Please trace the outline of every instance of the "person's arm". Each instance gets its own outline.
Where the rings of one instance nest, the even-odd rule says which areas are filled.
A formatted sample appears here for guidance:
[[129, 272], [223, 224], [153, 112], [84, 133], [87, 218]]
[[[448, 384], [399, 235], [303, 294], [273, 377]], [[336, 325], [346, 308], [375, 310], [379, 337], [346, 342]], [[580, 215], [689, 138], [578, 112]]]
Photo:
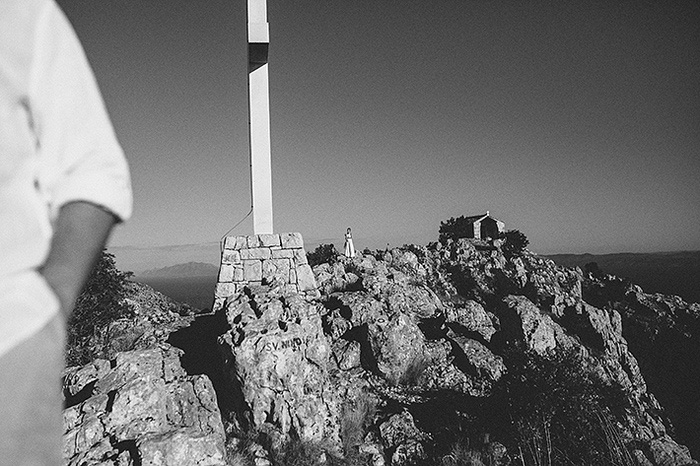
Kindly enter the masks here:
[[76, 301], [96, 262], [99, 258], [109, 236], [111, 230], [116, 221], [116, 217], [107, 211], [88, 202], [75, 201], [62, 206], [55, 224], [54, 233], [48, 257], [40, 272], [54, 291], [59, 299], [62, 311], [66, 319], [70, 316]]
[[35, 35], [35, 49], [28, 89], [29, 103], [37, 139], [37, 181], [53, 222], [53, 236], [48, 256], [40, 271], [59, 299], [63, 314], [68, 317], [95, 263], [99, 258], [114, 222], [128, 220], [131, 213], [132, 199], [128, 166], [111, 124], [94, 76], [78, 39], [66, 17], [54, 2], [46, 2], [38, 20]]

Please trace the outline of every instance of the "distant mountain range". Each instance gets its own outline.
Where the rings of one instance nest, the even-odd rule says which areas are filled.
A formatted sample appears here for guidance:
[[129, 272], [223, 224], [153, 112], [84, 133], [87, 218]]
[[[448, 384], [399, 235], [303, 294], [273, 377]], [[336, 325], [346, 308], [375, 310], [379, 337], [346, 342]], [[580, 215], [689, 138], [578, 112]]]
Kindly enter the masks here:
[[677, 295], [689, 302], [700, 302], [700, 251], [681, 251], [679, 252], [644, 253], [626, 253], [595, 255], [591, 254], [559, 254], [546, 256], [562, 266], [583, 268], [587, 263], [595, 262], [603, 272], [630, 279], [634, 283], [639, 285], [648, 293], [659, 293]]
[[[584, 268], [587, 263], [595, 262], [603, 272], [630, 279], [634, 283], [639, 285], [648, 293], [659, 293], [677, 295], [689, 302], [700, 302], [700, 251], [680, 251], [682, 252], [595, 254], [558, 254], [545, 256], [563, 266]], [[176, 246], [151, 249], [148, 254], [136, 254], [145, 251], [134, 248], [116, 248], [115, 254], [118, 267], [122, 270], [134, 270], [134, 268], [123, 267], [121, 262], [138, 261], [143, 264], [147, 261], [166, 263], [166, 265], [146, 270], [142, 267], [135, 275], [135, 279], [148, 284], [174, 298], [189, 302], [193, 305], [201, 307], [209, 306], [218, 271], [218, 244]], [[201, 293], [195, 304], [188, 296], [190, 288], [187, 279], [197, 284], [196, 293]], [[195, 259], [172, 265], [173, 259], [199, 257], [211, 258], [212, 262], [203, 262]], [[158, 261], [156, 251], [163, 254]]]
[[201, 277], [217, 277], [219, 267], [209, 263], [195, 262], [187, 262], [189, 263], [179, 264], [167, 267], [155, 269], [151, 269], [136, 275], [136, 278], [178, 278]]
[[[119, 270], [133, 272], [138, 276], [142, 276], [145, 272], [191, 262], [207, 263], [218, 267], [221, 256], [219, 241], [195, 244], [159, 246], [110, 246], [107, 250], [115, 256], [116, 265]], [[383, 238], [369, 236], [365, 237], [359, 235], [354, 238], [354, 243], [357, 250], [362, 252], [365, 248], [376, 249], [384, 249], [389, 243], [392, 248], [408, 243], [421, 244], [428, 243], [417, 238]], [[337, 250], [342, 251], [344, 230], [336, 238], [327, 238], [304, 236], [304, 244], [306, 252], [311, 252], [321, 244], [334, 244]]]
[[144, 272], [191, 262], [207, 263], [214, 266], [218, 265], [220, 261], [220, 246], [218, 242], [209, 243], [163, 246], [143, 247], [123, 246], [109, 247], [107, 251], [114, 254], [117, 268], [121, 270], [134, 272], [137, 276], [142, 275]]
[[132, 279], [133, 281], [146, 284], [178, 302], [186, 303], [198, 309], [203, 310], [211, 307], [213, 301], [219, 267], [212, 264], [199, 262], [190, 262], [146, 271], [135, 275]]

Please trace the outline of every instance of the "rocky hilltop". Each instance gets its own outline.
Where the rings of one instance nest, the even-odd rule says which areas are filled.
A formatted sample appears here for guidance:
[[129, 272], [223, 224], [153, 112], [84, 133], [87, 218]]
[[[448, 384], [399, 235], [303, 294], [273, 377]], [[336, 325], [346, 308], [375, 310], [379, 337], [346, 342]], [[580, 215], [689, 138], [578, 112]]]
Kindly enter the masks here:
[[686, 447], [676, 442], [671, 421], [646, 382], [660, 378], [663, 358], [648, 357], [656, 351], [669, 351], [669, 340], [696, 341], [699, 309], [676, 298], [649, 295], [613, 277], [585, 275], [578, 269], [566, 269], [534, 254], [479, 241], [464, 239], [429, 248], [410, 246], [349, 259], [341, 257], [313, 268], [319, 293], [300, 295], [277, 283], [247, 288], [226, 300], [218, 315], [204, 317], [147, 347], [140, 347], [66, 372], [66, 453], [70, 465], [270, 465], [335, 463], [385, 465], [433, 464], [438, 465], [627, 465], [676, 466], [697, 464]]

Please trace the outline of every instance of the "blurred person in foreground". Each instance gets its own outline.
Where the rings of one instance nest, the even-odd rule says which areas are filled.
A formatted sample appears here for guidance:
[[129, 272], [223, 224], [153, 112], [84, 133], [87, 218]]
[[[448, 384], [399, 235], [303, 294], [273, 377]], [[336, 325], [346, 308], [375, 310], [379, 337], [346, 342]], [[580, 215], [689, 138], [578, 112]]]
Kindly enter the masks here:
[[75, 33], [54, 0], [0, 0], [0, 465], [25, 466], [61, 465], [62, 403], [59, 378], [64, 364], [65, 325], [75, 301], [101, 252], [114, 224], [130, 217], [132, 201], [128, 167], [111, 125], [94, 77]]

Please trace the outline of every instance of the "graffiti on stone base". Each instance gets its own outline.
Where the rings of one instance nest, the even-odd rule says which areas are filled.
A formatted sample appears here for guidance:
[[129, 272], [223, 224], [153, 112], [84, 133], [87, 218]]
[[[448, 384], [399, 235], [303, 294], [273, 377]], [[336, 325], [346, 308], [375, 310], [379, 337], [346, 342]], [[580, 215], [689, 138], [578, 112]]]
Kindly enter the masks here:
[[297, 337], [275, 340], [269, 340], [261, 342], [262, 344], [258, 346], [258, 352], [268, 352], [279, 351], [287, 349], [291, 349], [293, 351], [297, 351], [303, 347], [307, 346], [311, 338], [308, 336], [304, 337]]

